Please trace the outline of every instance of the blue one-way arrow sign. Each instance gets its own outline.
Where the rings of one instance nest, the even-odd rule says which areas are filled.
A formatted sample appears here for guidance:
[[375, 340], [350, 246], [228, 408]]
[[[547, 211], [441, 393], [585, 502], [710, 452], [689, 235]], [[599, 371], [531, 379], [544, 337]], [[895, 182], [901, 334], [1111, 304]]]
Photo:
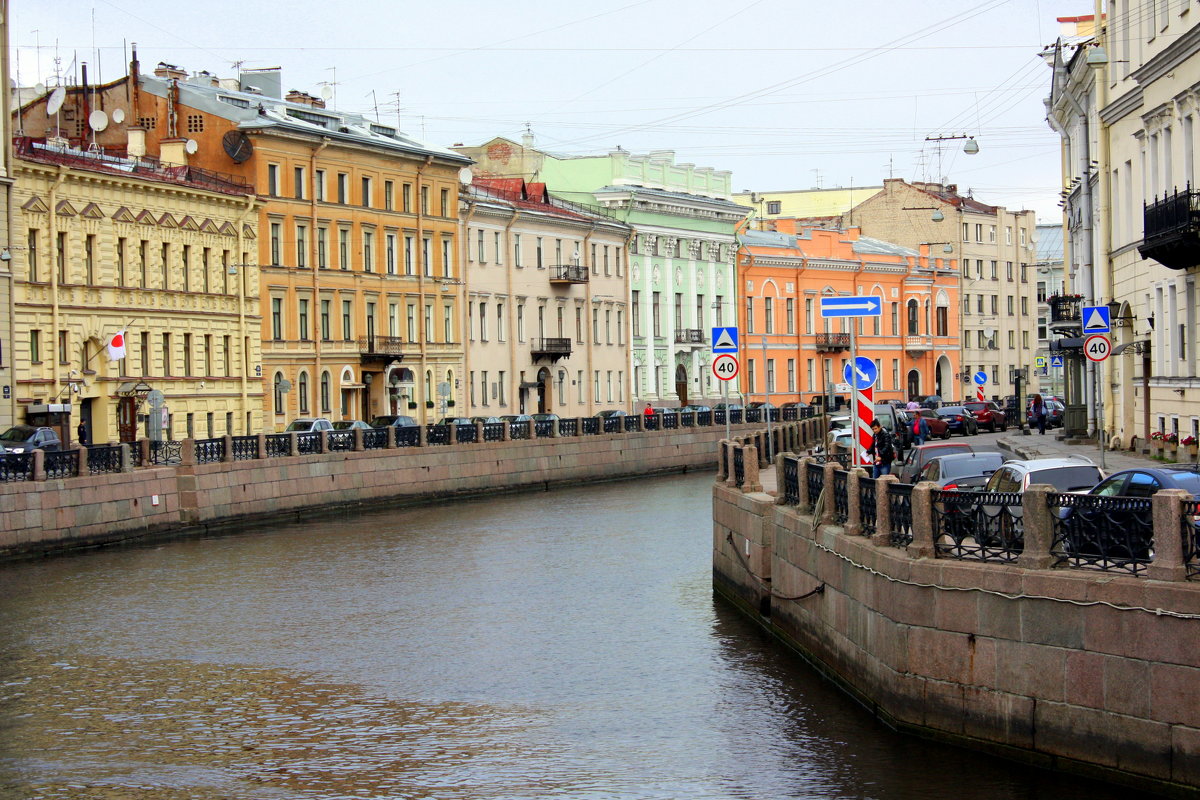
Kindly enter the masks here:
[[870, 388], [876, 383], [878, 376], [878, 371], [873, 361], [866, 357], [859, 356], [852, 362], [847, 362], [844, 369], [844, 378], [846, 383], [854, 385], [859, 390], [864, 390]]
[[820, 315], [826, 318], [843, 317], [882, 316], [882, 302], [880, 298], [872, 296], [858, 296], [854, 297], [820, 297]]

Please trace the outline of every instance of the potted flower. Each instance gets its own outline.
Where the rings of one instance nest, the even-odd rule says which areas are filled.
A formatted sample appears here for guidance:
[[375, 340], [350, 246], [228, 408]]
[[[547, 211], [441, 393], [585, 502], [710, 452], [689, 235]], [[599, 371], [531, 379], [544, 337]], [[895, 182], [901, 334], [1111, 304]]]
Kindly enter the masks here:
[[418, 408], [418, 404], [414, 401], [410, 401], [409, 403], [408, 401], [408, 407], [410, 410], [414, 410]]
[[427, 409], [433, 409], [435, 404], [432, 400], [427, 400], [425, 404]]
[[1156, 458], [1162, 455], [1165, 444], [1165, 434], [1161, 431], [1155, 431], [1151, 433], [1149, 440], [1150, 454]]
[[1186, 450], [1190, 461], [1195, 462], [1197, 461], [1198, 453], [1198, 442], [1196, 436], [1188, 435], [1181, 440], [1180, 443]]
[[1168, 460], [1172, 461], [1176, 460], [1179, 441], [1179, 437], [1177, 433], [1171, 432], [1164, 435], [1164, 453]]

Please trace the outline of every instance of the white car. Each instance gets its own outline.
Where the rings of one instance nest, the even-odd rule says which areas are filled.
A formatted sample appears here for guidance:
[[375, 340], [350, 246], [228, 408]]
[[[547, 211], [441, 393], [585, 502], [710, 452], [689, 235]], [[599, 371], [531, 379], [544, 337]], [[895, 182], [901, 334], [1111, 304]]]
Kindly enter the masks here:
[[325, 418], [299, 418], [294, 420], [285, 428], [285, 432], [296, 432], [305, 433], [335, 430], [331, 421]]

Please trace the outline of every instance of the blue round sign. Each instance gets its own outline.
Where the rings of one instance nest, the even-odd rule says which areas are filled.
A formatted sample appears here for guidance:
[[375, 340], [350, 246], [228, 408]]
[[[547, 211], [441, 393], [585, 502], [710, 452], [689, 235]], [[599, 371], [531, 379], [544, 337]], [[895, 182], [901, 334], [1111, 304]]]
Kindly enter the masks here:
[[873, 386], [878, 378], [878, 371], [874, 362], [869, 358], [860, 356], [856, 358], [854, 362], [847, 362], [844, 371], [844, 381], [859, 390], [864, 390]]
[[980, 372], [975, 373], [973, 377], [975, 383], [981, 386], [985, 385], [988, 381], [988, 377], [987, 373], [983, 371], [978, 371]]

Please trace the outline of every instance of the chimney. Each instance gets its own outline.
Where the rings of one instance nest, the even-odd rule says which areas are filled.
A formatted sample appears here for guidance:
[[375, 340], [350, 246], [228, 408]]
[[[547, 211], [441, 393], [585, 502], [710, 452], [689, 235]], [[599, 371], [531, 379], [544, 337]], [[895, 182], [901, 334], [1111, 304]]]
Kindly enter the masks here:
[[139, 158], [146, 155], [146, 129], [137, 124], [131, 125], [127, 128], [128, 141], [127, 144], [127, 155], [131, 158]]
[[182, 80], [187, 78], [187, 72], [179, 67], [174, 65], [163, 62], [159, 62], [154, 71], [154, 76], [164, 79], [175, 79]]
[[173, 166], [187, 166], [187, 155], [185, 147], [188, 140], [185, 138], [176, 138], [164, 138], [160, 140], [160, 152], [159, 159], [161, 164]]
[[288, 91], [284, 99], [289, 102], [305, 105], [315, 108], [325, 109], [325, 101], [319, 98], [302, 91], [293, 89]]

